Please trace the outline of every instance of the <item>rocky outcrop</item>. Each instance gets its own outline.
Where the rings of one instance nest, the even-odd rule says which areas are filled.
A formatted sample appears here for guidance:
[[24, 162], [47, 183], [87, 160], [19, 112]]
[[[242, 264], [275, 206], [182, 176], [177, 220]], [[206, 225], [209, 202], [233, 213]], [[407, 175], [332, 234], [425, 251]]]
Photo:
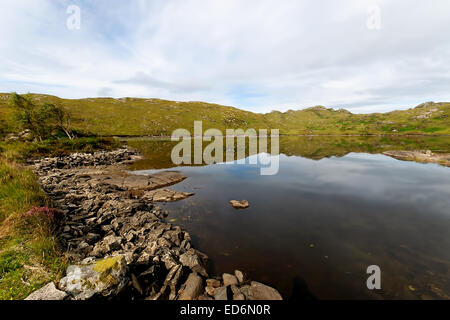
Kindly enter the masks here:
[[449, 167], [450, 167], [450, 154], [446, 153], [434, 153], [430, 150], [418, 150], [414, 151], [398, 150], [394, 150], [388, 151], [383, 152], [383, 154], [394, 158], [400, 160], [421, 162], [422, 163], [434, 163]]
[[[98, 152], [91, 154], [76, 154], [66, 157], [50, 158], [34, 161], [31, 166], [38, 176], [43, 188], [52, 200], [54, 206], [64, 212], [60, 222], [60, 241], [71, 264], [68, 268], [66, 276], [59, 283], [60, 289], [69, 294], [69, 299], [81, 300], [95, 298], [109, 299], [118, 296], [128, 299], [172, 300], [179, 299], [212, 299], [220, 293], [214, 291], [221, 286], [226, 288], [226, 299], [247, 299], [246, 294], [236, 291], [245, 284], [238, 273], [218, 279], [209, 279], [208, 268], [208, 256], [192, 248], [190, 234], [165, 220], [167, 213], [154, 205], [155, 197], [168, 198], [163, 201], [171, 201], [190, 195], [171, 191], [163, 188], [184, 180], [184, 176], [175, 171], [164, 171], [149, 175], [134, 175], [126, 171], [124, 165], [133, 161], [139, 157], [136, 151], [123, 148], [112, 152]], [[232, 287], [236, 294], [228, 295], [228, 291]]]

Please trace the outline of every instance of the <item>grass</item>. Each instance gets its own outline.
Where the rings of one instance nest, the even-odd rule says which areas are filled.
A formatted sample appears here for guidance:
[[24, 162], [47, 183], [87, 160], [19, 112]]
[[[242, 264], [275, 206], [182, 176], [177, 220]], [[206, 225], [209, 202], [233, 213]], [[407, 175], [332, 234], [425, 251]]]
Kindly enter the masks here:
[[53, 222], [49, 222], [45, 216], [37, 216], [31, 219], [23, 214], [35, 206], [41, 206], [48, 202], [38, 183], [35, 176], [30, 170], [22, 168], [19, 164], [0, 158], [0, 284], [0, 300], [11, 300], [22, 299], [40, 287], [51, 281], [59, 279], [66, 267], [66, 263], [58, 247], [58, 242], [53, 229]]

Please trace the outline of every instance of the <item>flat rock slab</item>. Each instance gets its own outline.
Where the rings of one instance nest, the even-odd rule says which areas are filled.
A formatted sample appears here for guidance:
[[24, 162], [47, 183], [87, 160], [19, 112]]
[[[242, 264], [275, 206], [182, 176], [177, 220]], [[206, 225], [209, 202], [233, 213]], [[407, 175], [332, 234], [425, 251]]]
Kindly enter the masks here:
[[111, 177], [105, 181], [109, 184], [115, 185], [121, 188], [131, 190], [131, 189], [140, 190], [154, 190], [173, 185], [182, 181], [187, 178], [178, 171], [162, 171], [149, 175], [139, 175], [135, 174], [119, 175]]
[[383, 154], [394, 158], [400, 160], [421, 162], [422, 163], [434, 163], [445, 166], [450, 167], [450, 153], [434, 153], [429, 150], [425, 151], [419, 151], [393, 150], [391, 151], [387, 151], [383, 152]]
[[181, 192], [168, 189], [157, 189], [155, 190], [149, 191], [145, 193], [144, 192], [143, 198], [146, 198], [154, 202], [171, 202], [185, 199], [195, 194], [193, 193], [185, 192]]
[[65, 292], [57, 289], [54, 283], [52, 282], [37, 290], [30, 294], [25, 300], [63, 300], [69, 295]]

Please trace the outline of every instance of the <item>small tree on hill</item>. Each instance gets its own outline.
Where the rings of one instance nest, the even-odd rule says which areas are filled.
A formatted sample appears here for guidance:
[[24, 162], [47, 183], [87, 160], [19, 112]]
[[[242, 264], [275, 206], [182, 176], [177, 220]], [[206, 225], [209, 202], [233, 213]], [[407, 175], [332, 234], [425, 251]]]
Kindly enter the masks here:
[[31, 95], [20, 95], [16, 93], [11, 93], [10, 104], [16, 111], [16, 117], [21, 124], [23, 128], [30, 130], [34, 136], [36, 138], [40, 141], [50, 137], [56, 129], [65, 133], [69, 139], [73, 139], [73, 135], [70, 129], [70, 116], [61, 106], [57, 106], [53, 104], [46, 103], [38, 107], [34, 102]]
[[51, 121], [54, 127], [61, 131], [65, 133], [68, 138], [72, 140], [74, 137], [70, 128], [70, 116], [67, 111], [60, 106], [49, 103], [45, 103], [41, 108], [41, 113], [49, 115], [49, 121]]

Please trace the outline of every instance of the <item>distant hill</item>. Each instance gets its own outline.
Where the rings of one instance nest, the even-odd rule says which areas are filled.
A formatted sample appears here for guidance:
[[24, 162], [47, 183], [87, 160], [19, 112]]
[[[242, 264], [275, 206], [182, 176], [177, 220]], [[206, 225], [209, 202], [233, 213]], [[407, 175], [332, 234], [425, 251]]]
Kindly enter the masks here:
[[[428, 102], [411, 109], [385, 113], [355, 114], [343, 109], [338, 110], [317, 106], [302, 110], [290, 110], [286, 112], [273, 111], [266, 114], [253, 113], [232, 107], [202, 102], [180, 102], [157, 99], [127, 98], [116, 99], [110, 98], [64, 99], [53, 96], [39, 94], [33, 94], [34, 99], [39, 103], [49, 102], [62, 105], [73, 115], [73, 127], [94, 134], [109, 136], [113, 135], [128, 136], [151, 135], [170, 135], [176, 128], [185, 128], [192, 132], [194, 120], [203, 120], [203, 129], [216, 128], [223, 131], [227, 128], [269, 128], [280, 129], [280, 134], [309, 134], [320, 135], [329, 134], [340, 135], [363, 134], [450, 134], [450, 103], [438, 103]], [[4, 130], [14, 130], [14, 123], [11, 116], [11, 109], [8, 104], [10, 94], [0, 92], [0, 127]]]

